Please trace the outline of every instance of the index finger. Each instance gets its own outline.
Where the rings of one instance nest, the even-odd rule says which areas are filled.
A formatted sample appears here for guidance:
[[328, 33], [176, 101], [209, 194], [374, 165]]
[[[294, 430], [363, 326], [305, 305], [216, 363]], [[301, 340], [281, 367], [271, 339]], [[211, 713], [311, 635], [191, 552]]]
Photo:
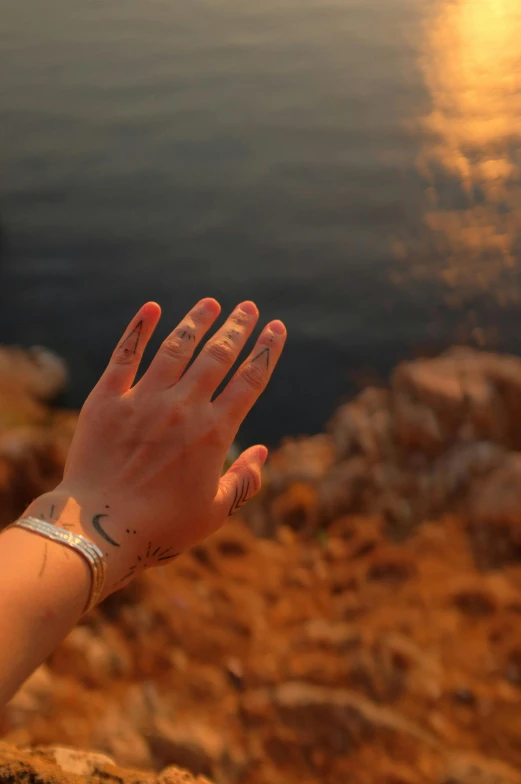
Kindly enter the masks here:
[[216, 415], [229, 421], [230, 425], [237, 430], [244, 418], [266, 387], [283, 350], [287, 334], [284, 324], [279, 319], [269, 323], [262, 332], [252, 352], [237, 371], [221, 394], [216, 398], [213, 404], [216, 410]]
[[109, 394], [124, 394], [131, 387], [136, 375], [146, 346], [159, 320], [161, 313], [160, 306], [154, 302], [147, 302], [140, 309], [129, 325], [123, 337], [114, 350], [108, 365], [94, 389]]

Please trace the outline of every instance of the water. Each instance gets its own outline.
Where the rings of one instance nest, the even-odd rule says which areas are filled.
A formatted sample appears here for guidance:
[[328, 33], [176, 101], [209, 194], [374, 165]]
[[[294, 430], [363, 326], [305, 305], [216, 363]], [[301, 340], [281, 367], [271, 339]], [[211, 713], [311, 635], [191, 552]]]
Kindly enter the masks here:
[[165, 313], [154, 347], [199, 296], [216, 296], [226, 311], [242, 298], [255, 298], [265, 319], [283, 317], [290, 335], [285, 355], [270, 387], [243, 427], [240, 441], [277, 441], [283, 434], [319, 431], [335, 406], [364, 381], [384, 376], [398, 359], [436, 350], [457, 341], [521, 352], [519, 249], [520, 224], [521, 10], [517, 0], [266, 0], [258, 5], [239, 0], [29, 0], [2, 0], [0, 28], [0, 218], [6, 243], [0, 264], [0, 337], [3, 342], [47, 345], [66, 357], [72, 373], [67, 402], [78, 406], [97, 378], [124, 325], [145, 299], [159, 300]]

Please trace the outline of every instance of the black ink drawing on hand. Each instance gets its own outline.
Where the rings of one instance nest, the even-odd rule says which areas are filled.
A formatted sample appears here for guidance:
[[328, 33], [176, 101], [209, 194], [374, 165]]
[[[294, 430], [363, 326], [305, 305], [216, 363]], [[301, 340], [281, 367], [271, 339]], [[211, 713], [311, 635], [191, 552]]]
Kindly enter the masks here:
[[120, 547], [120, 544], [110, 537], [107, 533], [102, 527], [99, 520], [103, 517], [107, 517], [108, 515], [99, 513], [95, 515], [92, 519], [92, 523], [94, 528], [107, 542], [116, 547]]
[[189, 341], [196, 341], [196, 337], [194, 332], [190, 330], [186, 329], [183, 329], [179, 334], [179, 335], [182, 339], [186, 339]]
[[47, 561], [48, 550], [47, 548], [48, 544], [47, 540], [44, 544], [44, 551], [42, 564], [40, 570], [37, 577], [41, 578], [43, 575]]
[[229, 512], [229, 516], [230, 516], [239, 509], [247, 502], [250, 485], [250, 479], [246, 480], [248, 481], [243, 480], [242, 483], [240, 493], [237, 485], [236, 488], [234, 500], [230, 508]]
[[123, 340], [119, 347], [123, 349], [125, 353], [133, 352], [133, 355], [137, 353], [138, 346], [143, 324], [141, 319], [134, 328]]
[[266, 347], [256, 356], [252, 359], [252, 363], [262, 358], [265, 359], [266, 363], [266, 368], [269, 368], [269, 361], [270, 351], [269, 347]]
[[226, 334], [226, 336], [228, 339], [233, 341], [239, 334], [240, 333], [236, 330], [232, 330]]
[[168, 547], [162, 551], [160, 546], [156, 547], [152, 553], [150, 551], [153, 543], [149, 541], [146, 555], [142, 557], [138, 555], [136, 563], [128, 569], [127, 573], [113, 584], [113, 588], [133, 577], [137, 574], [136, 570], [142, 571], [152, 566], [157, 566], [160, 562], [172, 560], [180, 555], [180, 552], [170, 553], [173, 547]]

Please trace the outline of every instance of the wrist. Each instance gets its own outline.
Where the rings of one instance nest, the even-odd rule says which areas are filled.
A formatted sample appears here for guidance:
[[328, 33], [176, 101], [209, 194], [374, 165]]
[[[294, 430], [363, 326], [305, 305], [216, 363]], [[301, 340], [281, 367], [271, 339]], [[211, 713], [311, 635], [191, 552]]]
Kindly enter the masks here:
[[129, 565], [134, 564], [136, 560], [131, 536], [127, 535], [122, 523], [115, 521], [108, 505], [101, 503], [92, 497], [76, 497], [59, 485], [55, 490], [38, 497], [24, 511], [23, 516], [32, 516], [42, 519], [68, 531], [80, 534], [97, 545], [103, 555], [106, 566], [106, 580], [101, 599], [121, 587], [138, 572], [135, 568], [129, 576]]

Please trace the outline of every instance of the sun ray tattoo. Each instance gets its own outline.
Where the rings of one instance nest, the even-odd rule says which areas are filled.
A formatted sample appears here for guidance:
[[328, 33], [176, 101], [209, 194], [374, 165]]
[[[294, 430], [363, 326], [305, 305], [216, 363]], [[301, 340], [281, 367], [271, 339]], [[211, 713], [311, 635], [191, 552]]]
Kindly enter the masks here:
[[[42, 563], [37, 577], [41, 578], [43, 575], [47, 561], [48, 549], [48, 543], [49, 542], [45, 541], [44, 546], [44, 550]], [[44, 520], [45, 518], [43, 513], [40, 513], [40, 519]]]
[[192, 341], [195, 342], [196, 340], [196, 336], [194, 332], [192, 330], [188, 329], [184, 329], [180, 332], [179, 333], [179, 337], [183, 339], [188, 339], [188, 341]]
[[43, 559], [40, 570], [38, 574], [39, 579], [43, 576], [47, 562], [48, 552], [48, 544], [47, 540], [44, 544], [44, 550]]
[[170, 547], [163, 551], [158, 554], [157, 561], [169, 560], [179, 555], [179, 553], [175, 553], [167, 555], [168, 552], [174, 548]]
[[234, 500], [230, 508], [228, 517], [230, 516], [240, 509], [248, 500], [248, 495], [250, 487], [250, 481], [249, 477], [246, 481], [242, 480], [241, 491], [236, 483], [236, 487]]
[[[48, 543], [47, 540], [44, 544], [44, 550], [42, 563], [38, 575], [40, 579], [43, 575], [46, 567], [48, 555]], [[49, 519], [52, 521], [54, 514], [55, 505], [52, 503], [49, 515]], [[39, 515], [40, 519], [45, 520], [45, 516], [42, 511]], [[65, 548], [61, 550], [63, 551], [68, 560], [68, 555]], [[67, 528], [69, 524], [63, 524], [62, 527]]]
[[[129, 567], [125, 575], [114, 583], [112, 588], [119, 586], [126, 581], [133, 578], [142, 571], [152, 566], [165, 565], [164, 562], [173, 560], [181, 554], [180, 552], [169, 552], [175, 548], [171, 547], [162, 550], [160, 546], [156, 547], [153, 552], [150, 552], [153, 545], [149, 541], [147, 552], [143, 557], [138, 555], [136, 563]], [[134, 531], [127, 531], [127, 533], [137, 533]]]
[[129, 353], [136, 354], [143, 325], [143, 321], [141, 319], [129, 334], [124, 338], [119, 347], [119, 348], [123, 350], [125, 354]]

